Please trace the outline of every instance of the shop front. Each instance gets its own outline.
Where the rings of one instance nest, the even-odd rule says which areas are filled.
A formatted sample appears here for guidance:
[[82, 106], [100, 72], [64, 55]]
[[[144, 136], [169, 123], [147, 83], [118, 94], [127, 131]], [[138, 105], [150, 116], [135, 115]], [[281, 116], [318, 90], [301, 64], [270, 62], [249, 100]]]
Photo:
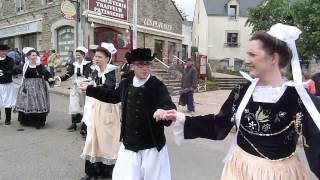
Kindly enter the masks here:
[[[118, 52], [113, 58], [114, 61], [122, 61], [126, 52], [130, 51], [133, 46], [133, 30], [132, 11], [133, 5], [129, 3], [133, 1], [121, 0], [102, 1], [96, 0], [89, 0], [88, 10], [86, 12], [87, 19], [92, 28], [91, 28], [93, 40], [89, 34], [89, 44], [99, 44], [102, 42], [112, 42], [118, 50]], [[156, 53], [158, 60], [169, 60], [173, 58], [173, 56], [179, 56], [182, 48], [182, 41], [183, 37], [181, 33], [177, 33], [177, 27], [181, 29], [181, 26], [175, 24], [164, 18], [155, 20], [147, 14], [143, 14], [143, 12], [151, 12], [155, 9], [140, 11], [139, 8], [147, 7], [152, 8], [148, 5], [149, 1], [143, 0], [139, 4], [138, 10], [139, 16], [138, 14], [137, 35], [137, 48], [149, 48]], [[178, 20], [181, 15], [177, 12]]]
[[38, 34], [42, 32], [42, 19], [37, 19], [39, 20], [35, 20], [16, 24], [0, 28], [0, 43], [7, 43], [10, 47], [22, 49], [24, 47], [33, 47], [37, 50], [39, 43]]

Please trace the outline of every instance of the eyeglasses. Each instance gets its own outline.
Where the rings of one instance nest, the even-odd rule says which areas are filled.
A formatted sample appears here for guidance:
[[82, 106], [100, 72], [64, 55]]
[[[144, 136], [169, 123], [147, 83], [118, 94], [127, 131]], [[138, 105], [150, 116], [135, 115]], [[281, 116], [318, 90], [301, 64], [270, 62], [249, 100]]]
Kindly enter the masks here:
[[139, 62], [137, 63], [133, 63], [134, 65], [140, 68], [143, 68], [144, 66], [149, 67], [153, 64], [150, 62]]

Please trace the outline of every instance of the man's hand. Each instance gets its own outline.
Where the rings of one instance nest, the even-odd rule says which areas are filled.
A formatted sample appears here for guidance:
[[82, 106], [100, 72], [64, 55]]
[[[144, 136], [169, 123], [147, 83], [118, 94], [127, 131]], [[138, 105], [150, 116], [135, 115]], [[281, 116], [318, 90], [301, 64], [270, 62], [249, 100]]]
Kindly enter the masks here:
[[177, 114], [176, 110], [167, 110], [159, 109], [154, 113], [153, 117], [157, 120], [155, 121], [167, 120], [176, 121], [176, 112]]

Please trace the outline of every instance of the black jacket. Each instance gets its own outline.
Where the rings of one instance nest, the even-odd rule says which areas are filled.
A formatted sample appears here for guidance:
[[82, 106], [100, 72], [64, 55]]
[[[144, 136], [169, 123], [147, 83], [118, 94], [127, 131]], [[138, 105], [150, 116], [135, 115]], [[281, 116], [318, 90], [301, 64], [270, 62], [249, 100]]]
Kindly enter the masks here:
[[[154, 112], [158, 109], [176, 109], [175, 105], [172, 101], [168, 91], [166, 87], [160, 80], [153, 76], [151, 76], [149, 80], [144, 85], [148, 90], [146, 94], [144, 94], [145, 98], [144, 97], [146, 107], [145, 108], [145, 114], [149, 121], [148, 125], [150, 130], [154, 145], [159, 152], [166, 142], [164, 131], [164, 126], [169, 126], [171, 123], [171, 121], [165, 121], [157, 122], [153, 117]], [[126, 125], [127, 103], [128, 92], [129, 88], [133, 81], [132, 76], [131, 78], [122, 80], [119, 85], [115, 90], [107, 90], [103, 88], [88, 86], [86, 93], [86, 95], [97, 99], [104, 102], [111, 103], [115, 104], [121, 102], [122, 104], [122, 120], [120, 140], [122, 141], [124, 136], [124, 130]]]
[[[61, 76], [61, 81], [65, 81], [69, 79], [71, 77], [76, 73], [78, 72], [75, 72], [75, 66], [76, 65], [72, 64], [70, 65], [69, 65], [67, 69], [67, 73]], [[91, 67], [92, 63], [91, 62], [87, 62], [87, 64], [83, 65], [83, 74], [80, 76], [83, 76], [87, 78], [91, 75], [92, 71]], [[75, 63], [77, 63], [76, 61]]]

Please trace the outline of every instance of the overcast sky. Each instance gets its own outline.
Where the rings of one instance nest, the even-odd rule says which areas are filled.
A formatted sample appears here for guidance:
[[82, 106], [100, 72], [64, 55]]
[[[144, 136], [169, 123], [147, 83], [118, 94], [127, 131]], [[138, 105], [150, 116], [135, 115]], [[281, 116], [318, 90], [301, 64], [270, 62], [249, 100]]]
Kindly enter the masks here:
[[179, 8], [180, 8], [188, 15], [187, 19], [189, 20], [193, 20], [194, 11], [195, 5], [196, 0], [174, 0], [177, 4]]

